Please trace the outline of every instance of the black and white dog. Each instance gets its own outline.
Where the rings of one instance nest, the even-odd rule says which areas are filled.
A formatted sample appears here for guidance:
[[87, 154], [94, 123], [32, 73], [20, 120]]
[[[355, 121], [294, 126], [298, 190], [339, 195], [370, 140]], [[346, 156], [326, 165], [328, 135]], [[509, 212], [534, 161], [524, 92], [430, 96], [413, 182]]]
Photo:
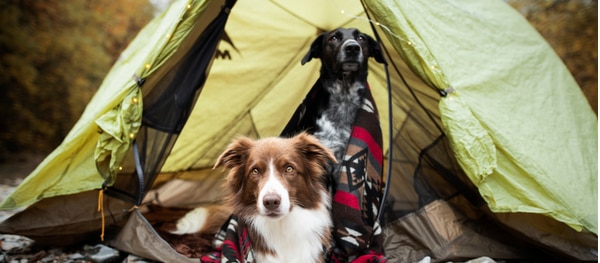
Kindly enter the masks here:
[[[355, 120], [356, 114], [361, 107], [364, 93], [367, 87], [368, 58], [373, 57], [378, 63], [384, 63], [385, 59], [377, 42], [371, 37], [354, 28], [338, 28], [338, 29], [320, 34], [313, 42], [308, 52], [301, 61], [302, 66], [313, 58], [319, 58], [322, 64], [319, 81], [326, 92], [324, 94], [329, 98], [322, 100], [316, 111], [316, 125], [314, 134], [324, 146], [332, 150], [338, 162], [338, 167], [341, 163], [351, 132], [351, 127]], [[328, 172], [338, 172], [336, 168]]]

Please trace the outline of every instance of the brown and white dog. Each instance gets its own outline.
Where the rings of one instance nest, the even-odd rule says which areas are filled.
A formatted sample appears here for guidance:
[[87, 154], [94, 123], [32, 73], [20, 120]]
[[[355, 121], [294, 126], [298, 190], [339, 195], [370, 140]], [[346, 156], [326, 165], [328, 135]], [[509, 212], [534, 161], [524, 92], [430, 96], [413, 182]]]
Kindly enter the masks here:
[[[324, 262], [323, 249], [330, 245], [332, 221], [330, 214], [331, 200], [324, 183], [325, 168], [331, 162], [336, 162], [332, 152], [326, 148], [312, 135], [302, 133], [291, 138], [269, 138], [254, 140], [244, 137], [236, 139], [219, 157], [215, 167], [222, 166], [229, 170], [225, 185], [229, 195], [228, 201], [238, 219], [244, 221], [249, 228], [249, 233], [257, 262]], [[207, 217], [211, 212], [204, 207], [190, 212], [177, 223], [177, 230], [172, 233], [181, 234], [198, 231], [204, 225], [208, 224]]]

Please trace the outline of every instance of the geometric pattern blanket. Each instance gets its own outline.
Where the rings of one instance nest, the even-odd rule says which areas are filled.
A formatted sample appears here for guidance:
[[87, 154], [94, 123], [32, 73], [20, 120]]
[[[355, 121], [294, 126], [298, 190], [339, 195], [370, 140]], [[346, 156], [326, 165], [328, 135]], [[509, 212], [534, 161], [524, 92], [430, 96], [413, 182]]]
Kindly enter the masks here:
[[[387, 261], [384, 255], [382, 230], [377, 219], [381, 202], [383, 185], [382, 174], [383, 159], [382, 142], [382, 134], [377, 109], [369, 88], [367, 88], [363, 100], [363, 104], [356, 117], [339, 174], [332, 176], [332, 217], [334, 225], [333, 232], [334, 241], [332, 247], [324, 249], [328, 262], [379, 263]], [[214, 241], [214, 252], [201, 257], [201, 262], [255, 262], [246, 224], [233, 216], [217, 235]], [[282, 132], [282, 136], [291, 136], [303, 131], [314, 132], [314, 124], [316, 120], [316, 111], [314, 106], [328, 99], [318, 80]]]

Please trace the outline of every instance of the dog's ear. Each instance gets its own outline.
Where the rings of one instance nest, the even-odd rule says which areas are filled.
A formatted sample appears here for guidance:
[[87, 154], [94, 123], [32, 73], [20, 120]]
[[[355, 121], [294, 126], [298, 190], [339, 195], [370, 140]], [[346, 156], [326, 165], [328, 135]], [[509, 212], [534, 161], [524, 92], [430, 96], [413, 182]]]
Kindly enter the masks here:
[[323, 46], [323, 38], [325, 37], [326, 31], [325, 33], [321, 33], [313, 42], [309, 50], [302, 59], [301, 61], [301, 65], [303, 65], [308, 62], [313, 58], [320, 58]]
[[367, 35], [370, 56], [374, 57], [375, 60], [380, 63], [385, 64], [386, 64], [386, 61], [379, 43], [374, 39], [371, 37]]
[[227, 148], [218, 158], [216, 163], [212, 169], [223, 166], [228, 169], [232, 169], [241, 165], [246, 161], [249, 155], [249, 151], [254, 145], [254, 141], [246, 137], [240, 137], [231, 143]]
[[304, 132], [299, 134], [294, 137], [296, 149], [299, 149], [300, 153], [308, 160], [313, 161], [317, 164], [323, 169], [326, 169], [330, 162], [337, 163], [337, 161], [332, 151], [320, 143], [318, 139], [312, 135], [311, 135]]
[[[221, 154], [213, 168], [213, 169], [222, 166], [230, 170], [226, 178], [224, 186], [228, 189], [231, 194], [235, 195], [239, 193], [243, 184], [243, 176], [239, 173], [243, 173], [244, 163], [249, 159], [249, 151], [254, 145], [254, 141], [245, 137], [240, 137], [231, 143], [223, 153]], [[234, 202], [235, 198], [229, 201]]]

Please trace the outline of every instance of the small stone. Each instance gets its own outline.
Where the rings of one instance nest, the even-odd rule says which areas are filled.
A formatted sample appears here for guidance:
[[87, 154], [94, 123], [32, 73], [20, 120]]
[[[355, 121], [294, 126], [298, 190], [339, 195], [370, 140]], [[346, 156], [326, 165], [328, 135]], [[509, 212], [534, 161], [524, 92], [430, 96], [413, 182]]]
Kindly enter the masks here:
[[155, 261], [151, 261], [134, 255], [128, 255], [127, 258], [121, 263], [152, 263]]
[[12, 253], [25, 251], [27, 249], [31, 246], [33, 242], [32, 240], [25, 237], [14, 235], [0, 235], [1, 245], [1, 249], [4, 251]]
[[83, 260], [85, 258], [84, 255], [83, 255], [79, 253], [76, 253], [68, 255], [68, 259], [71, 260]]
[[99, 244], [95, 246], [84, 246], [84, 250], [86, 254], [85, 259], [89, 260], [95, 263], [104, 263], [115, 262], [119, 261], [121, 257], [119, 251], [115, 249]]

